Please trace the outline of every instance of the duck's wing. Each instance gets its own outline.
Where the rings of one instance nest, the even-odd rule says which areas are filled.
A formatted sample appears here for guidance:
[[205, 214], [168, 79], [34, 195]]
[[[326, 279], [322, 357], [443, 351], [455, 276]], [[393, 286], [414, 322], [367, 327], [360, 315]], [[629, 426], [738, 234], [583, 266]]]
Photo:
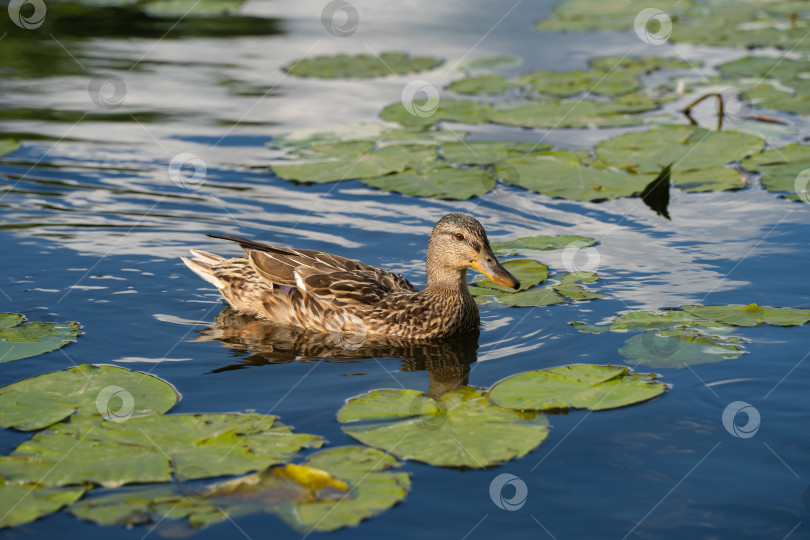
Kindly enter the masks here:
[[274, 284], [297, 288], [302, 294], [316, 296], [322, 301], [331, 303], [336, 306], [355, 304], [374, 305], [384, 297], [395, 292], [417, 292], [416, 288], [402, 276], [384, 269], [377, 268], [355, 260], [314, 250], [296, 249], [273, 246], [230, 235], [208, 235], [214, 237], [237, 242], [245, 251], [251, 266], [263, 280]]

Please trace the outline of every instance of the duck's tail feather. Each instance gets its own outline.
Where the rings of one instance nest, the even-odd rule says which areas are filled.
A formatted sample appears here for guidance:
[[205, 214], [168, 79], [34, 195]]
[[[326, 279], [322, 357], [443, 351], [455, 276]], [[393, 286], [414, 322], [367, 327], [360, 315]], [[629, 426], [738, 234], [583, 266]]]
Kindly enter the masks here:
[[226, 285], [216, 274], [212, 266], [225, 258], [207, 252], [191, 249], [191, 253], [195, 257], [192, 259], [184, 257], [180, 257], [183, 262], [193, 271], [206, 281], [217, 287], [221, 291]]

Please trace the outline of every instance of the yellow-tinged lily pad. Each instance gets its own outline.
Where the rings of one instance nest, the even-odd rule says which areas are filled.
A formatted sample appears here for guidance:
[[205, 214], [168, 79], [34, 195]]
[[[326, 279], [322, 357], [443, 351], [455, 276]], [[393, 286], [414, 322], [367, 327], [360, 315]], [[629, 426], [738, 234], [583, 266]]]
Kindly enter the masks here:
[[76, 341], [80, 328], [77, 322], [56, 323], [28, 322], [22, 323], [25, 319], [22, 315], [11, 313], [0, 313], [0, 363], [34, 356], [55, 350], [69, 343]]
[[[535, 261], [523, 260], [504, 261], [504, 266], [511, 272], [519, 274], [526, 274], [524, 278], [519, 278], [521, 282], [521, 289], [516, 292], [485, 279], [477, 282], [475, 286], [468, 287], [470, 293], [475, 296], [478, 303], [493, 301], [506, 306], [515, 307], [538, 307], [566, 303], [571, 300], [578, 301], [585, 301], [604, 297], [604, 294], [596, 293], [582, 287], [579, 283], [592, 283], [598, 279], [598, 274], [591, 272], [584, 272], [564, 273], [554, 276], [552, 282], [543, 287], [536, 286], [547, 277], [547, 268]], [[537, 280], [543, 275], [543, 280]]]
[[53, 487], [91, 483], [114, 487], [130, 483], [165, 482], [173, 479], [202, 478], [244, 473], [287, 461], [303, 448], [322, 446], [323, 439], [315, 435], [295, 434], [273, 415], [233, 414], [195, 414], [139, 416], [113, 421], [102, 421], [89, 417], [56, 424], [20, 445], [9, 455], [0, 457], [0, 476], [13, 483], [36, 483]]
[[13, 152], [19, 149], [19, 143], [12, 139], [0, 139], [0, 156]]
[[293, 75], [303, 77], [332, 78], [366, 78], [392, 76], [431, 70], [443, 64], [444, 60], [432, 57], [412, 57], [405, 53], [399, 52], [382, 52], [379, 56], [366, 54], [352, 55], [341, 54], [332, 56], [319, 56], [311, 58], [306, 58], [292, 62], [283, 68], [287, 72]]
[[548, 420], [541, 414], [526, 416], [511, 410], [493, 406], [481, 390], [468, 387], [446, 393], [437, 401], [411, 390], [376, 390], [348, 400], [338, 414], [344, 432], [366, 445], [383, 449], [403, 459], [411, 459], [438, 466], [484, 468], [525, 455], [545, 440], [548, 432]]
[[78, 517], [103, 525], [128, 526], [145, 523], [160, 523], [166, 520], [186, 520], [191, 527], [201, 527], [225, 520], [257, 513], [274, 513], [300, 532], [329, 531], [356, 525], [361, 521], [378, 515], [405, 498], [410, 488], [409, 473], [388, 471], [401, 465], [398, 461], [384, 452], [368, 447], [345, 446], [314, 453], [304, 463], [272, 467], [250, 475], [223, 482], [197, 487], [186, 485], [124, 490], [92, 496], [72, 505], [68, 510]]
[[0, 477], [0, 528], [12, 527], [24, 524], [53, 513], [74, 502], [86, 492], [87, 488], [83, 486], [64, 488], [47, 488], [35, 484], [25, 485], [6, 484]]
[[180, 397], [172, 385], [155, 376], [114, 366], [82, 364], [63, 371], [52, 372], [26, 379], [0, 388], [0, 426], [26, 431], [44, 428], [62, 420], [75, 413], [76, 417], [93, 417], [117, 420], [145, 414], [164, 413], [173, 407]]
[[810, 309], [781, 308], [762, 306], [753, 303], [748, 305], [711, 306], [689, 305], [681, 306], [685, 311], [695, 316], [733, 326], [756, 326], [764, 324], [779, 326], [797, 326], [802, 325], [810, 321]]
[[620, 366], [572, 365], [549, 369], [532, 371], [518, 374], [505, 379], [494, 385], [489, 394], [491, 400], [499, 406], [519, 410], [540, 410], [578, 408], [586, 408], [590, 410], [601, 410], [621, 407], [645, 401], [664, 393], [667, 385], [657, 382], [654, 375], [631, 374], [629, 368]]

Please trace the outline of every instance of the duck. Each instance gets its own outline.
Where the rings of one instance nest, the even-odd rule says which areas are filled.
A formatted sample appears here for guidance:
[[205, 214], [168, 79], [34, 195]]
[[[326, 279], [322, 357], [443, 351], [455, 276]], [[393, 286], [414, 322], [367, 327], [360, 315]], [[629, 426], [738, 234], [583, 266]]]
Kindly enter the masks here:
[[238, 243], [246, 256], [228, 258], [191, 248], [192, 258], [180, 258], [193, 271], [216, 288], [235, 311], [280, 325], [327, 333], [334, 338], [334, 342], [349, 349], [360, 347], [368, 335], [387, 336], [418, 340], [450, 337], [474, 330], [481, 324], [478, 308], [467, 287], [467, 269], [473, 268], [497, 284], [514, 289], [520, 289], [520, 282], [502, 266], [492, 251], [484, 227], [474, 217], [460, 213], [451, 213], [441, 218], [435, 225], [428, 239], [426, 261], [426, 285], [421, 291], [399, 274], [344, 257], [315, 250], [275, 246], [228, 234], [210, 234], [206, 236]]

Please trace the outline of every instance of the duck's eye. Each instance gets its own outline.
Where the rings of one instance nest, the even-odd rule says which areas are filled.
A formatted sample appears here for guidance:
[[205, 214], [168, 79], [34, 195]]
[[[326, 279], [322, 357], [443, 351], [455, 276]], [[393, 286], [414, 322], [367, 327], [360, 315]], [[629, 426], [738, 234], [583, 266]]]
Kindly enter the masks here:
[[464, 235], [460, 233], [455, 233], [455, 235], [454, 235], [457, 240], [462, 241], [464, 240]]

